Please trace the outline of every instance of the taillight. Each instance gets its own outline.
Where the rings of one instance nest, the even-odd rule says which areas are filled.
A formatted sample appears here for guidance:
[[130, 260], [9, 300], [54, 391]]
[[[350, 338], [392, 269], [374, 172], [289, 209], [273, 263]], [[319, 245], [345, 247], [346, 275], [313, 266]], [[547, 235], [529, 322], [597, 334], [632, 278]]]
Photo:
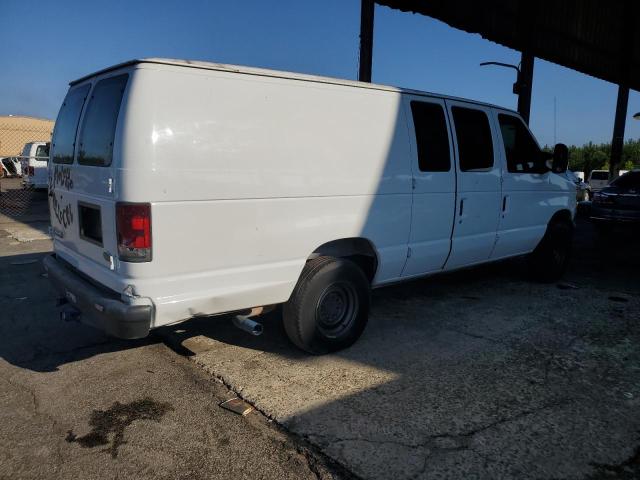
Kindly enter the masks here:
[[119, 260], [130, 262], [146, 262], [151, 261], [152, 257], [151, 222], [151, 205], [147, 203], [118, 203], [116, 206], [116, 224]]
[[34, 176], [35, 174], [35, 170], [33, 166], [28, 166], [28, 170], [27, 168], [28, 174], [30, 176]]

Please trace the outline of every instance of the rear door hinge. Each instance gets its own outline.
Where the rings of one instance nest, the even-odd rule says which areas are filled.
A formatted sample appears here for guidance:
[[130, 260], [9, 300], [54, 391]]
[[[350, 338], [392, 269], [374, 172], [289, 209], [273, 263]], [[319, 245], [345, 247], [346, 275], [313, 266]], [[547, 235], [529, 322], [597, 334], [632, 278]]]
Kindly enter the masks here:
[[412, 177], [412, 190], [415, 190], [416, 188], [416, 178], [414, 177]]

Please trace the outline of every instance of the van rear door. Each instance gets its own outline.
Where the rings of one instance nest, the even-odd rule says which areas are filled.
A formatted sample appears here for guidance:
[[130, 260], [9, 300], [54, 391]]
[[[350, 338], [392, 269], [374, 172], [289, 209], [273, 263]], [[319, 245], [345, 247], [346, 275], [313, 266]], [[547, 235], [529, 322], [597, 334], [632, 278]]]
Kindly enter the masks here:
[[51, 219], [56, 252], [85, 272], [96, 264], [110, 270], [115, 270], [116, 246], [114, 187], [114, 149], [119, 112], [128, 78], [128, 74], [119, 74], [71, 88], [62, 106], [56, 122], [52, 143], [51, 163], [49, 171], [49, 188]]

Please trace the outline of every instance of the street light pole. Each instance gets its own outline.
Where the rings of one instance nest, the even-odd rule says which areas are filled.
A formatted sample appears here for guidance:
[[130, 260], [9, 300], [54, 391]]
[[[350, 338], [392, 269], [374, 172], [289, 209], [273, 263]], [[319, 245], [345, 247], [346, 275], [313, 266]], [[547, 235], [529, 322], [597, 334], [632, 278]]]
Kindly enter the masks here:
[[501, 62], [495, 62], [493, 61], [480, 63], [480, 66], [486, 66], [490, 65], [515, 69], [517, 73], [516, 81], [513, 85], [513, 93], [518, 95], [518, 111], [527, 124], [529, 124], [531, 97], [531, 88], [533, 73], [534, 57], [523, 52], [520, 65], [518, 66]]

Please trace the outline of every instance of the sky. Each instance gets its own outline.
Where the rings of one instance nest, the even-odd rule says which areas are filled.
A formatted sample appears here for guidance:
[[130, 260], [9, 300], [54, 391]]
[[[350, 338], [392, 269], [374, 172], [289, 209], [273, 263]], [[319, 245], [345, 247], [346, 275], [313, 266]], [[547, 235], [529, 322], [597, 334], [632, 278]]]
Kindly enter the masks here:
[[[254, 66], [351, 79], [357, 79], [360, 0], [162, 0], [56, 1], [0, 0], [0, 115], [27, 115], [54, 119], [68, 87], [68, 82], [96, 70], [133, 58], [156, 57], [182, 58]], [[518, 98], [511, 92], [516, 73], [511, 69], [478, 66], [483, 61], [519, 62], [519, 53], [429, 18], [376, 6], [373, 61], [373, 82], [475, 99], [515, 109]], [[536, 58], [531, 113], [531, 128], [542, 145], [557, 142], [580, 145], [587, 142], [610, 142], [612, 134], [617, 86]], [[640, 110], [640, 93], [631, 91], [625, 138], [640, 138], [640, 122], [630, 117]], [[557, 112], [554, 129], [554, 98]]]

